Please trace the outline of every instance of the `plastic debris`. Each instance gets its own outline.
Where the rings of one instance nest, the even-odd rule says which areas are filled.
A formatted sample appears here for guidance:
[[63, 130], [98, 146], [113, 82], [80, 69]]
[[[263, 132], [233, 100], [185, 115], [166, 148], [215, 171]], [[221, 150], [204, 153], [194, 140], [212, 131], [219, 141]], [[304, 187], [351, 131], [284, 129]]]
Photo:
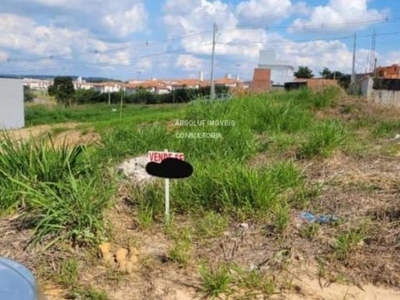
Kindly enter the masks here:
[[322, 215], [318, 217], [315, 216], [311, 213], [306, 211], [301, 213], [301, 217], [306, 220], [312, 223], [317, 222], [315, 223], [326, 224], [331, 223], [339, 220], [338, 219], [336, 216], [332, 215]]

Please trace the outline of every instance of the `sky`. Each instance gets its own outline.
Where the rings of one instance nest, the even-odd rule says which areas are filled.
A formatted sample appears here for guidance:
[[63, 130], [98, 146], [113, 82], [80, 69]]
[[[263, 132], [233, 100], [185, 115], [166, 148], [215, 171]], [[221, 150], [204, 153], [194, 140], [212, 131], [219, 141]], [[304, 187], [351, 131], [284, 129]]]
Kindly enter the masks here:
[[318, 0], [305, 1], [281, 0], [123, 0], [1, 0], [0, 11], [0, 74], [25, 74], [64, 75], [106, 77], [122, 80], [184, 78], [198, 78], [201, 70], [207, 80], [210, 76], [213, 33], [213, 24], [217, 26], [214, 67], [215, 77], [221, 78], [227, 74], [238, 75], [244, 80], [250, 80], [258, 62], [259, 50], [274, 49], [278, 59], [294, 66], [308, 66], [317, 77], [324, 67], [346, 73], [351, 73], [354, 38], [356, 33], [356, 72], [363, 72], [369, 68], [369, 56], [373, 47], [373, 32], [375, 31], [375, 54], [378, 66], [400, 63], [400, 1], [388, 0]]

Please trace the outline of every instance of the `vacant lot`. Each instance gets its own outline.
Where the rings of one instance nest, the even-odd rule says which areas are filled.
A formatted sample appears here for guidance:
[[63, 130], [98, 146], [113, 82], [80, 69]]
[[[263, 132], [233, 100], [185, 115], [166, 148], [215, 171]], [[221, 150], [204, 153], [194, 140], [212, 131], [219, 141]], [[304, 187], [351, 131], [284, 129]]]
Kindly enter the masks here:
[[[90, 106], [71, 108], [33, 106], [27, 108], [28, 124], [42, 126], [7, 133], [2, 137], [0, 164], [0, 255], [21, 261], [32, 269], [50, 299], [191, 299], [195, 297], [237, 299], [400, 299], [400, 294], [394, 290], [400, 285], [399, 223], [400, 209], [398, 197], [400, 186], [398, 160], [400, 145], [395, 136], [400, 133], [399, 110], [375, 106], [333, 90], [317, 93], [303, 91], [241, 98], [226, 102], [151, 107], [127, 106], [120, 112], [120, 107]], [[114, 170], [123, 160], [165, 148], [185, 153], [185, 159], [195, 167], [192, 178], [171, 182], [171, 208], [174, 215], [168, 227], [163, 223], [164, 201], [163, 181], [156, 180], [144, 185], [124, 178]], [[200, 120], [221, 122], [210, 126], [177, 126], [176, 120]], [[213, 133], [223, 138], [193, 138], [204, 132]], [[24, 143], [14, 143], [17, 136], [23, 139]], [[324, 217], [312, 222], [311, 216]]]

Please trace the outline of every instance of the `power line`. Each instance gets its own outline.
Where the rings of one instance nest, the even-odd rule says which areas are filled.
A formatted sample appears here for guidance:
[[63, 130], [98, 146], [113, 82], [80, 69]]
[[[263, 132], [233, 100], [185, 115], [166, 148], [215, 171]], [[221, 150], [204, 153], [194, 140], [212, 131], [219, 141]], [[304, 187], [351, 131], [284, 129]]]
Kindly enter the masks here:
[[[367, 25], [378, 24], [398, 22], [400, 21], [400, 17], [394, 17], [390, 19], [387, 17], [384, 18], [367, 20], [361, 20], [345, 22], [335, 23], [324, 24], [322, 21], [319, 25], [300, 25], [294, 26], [296, 25], [290, 26], [268, 26], [268, 30], [273, 29], [303, 29], [301, 30], [310, 29], [331, 29], [343, 27], [346, 28], [346, 27], [353, 28], [358, 25]], [[238, 31], [245, 30], [247, 29], [233, 28], [224, 28], [220, 31]], [[247, 30], [255, 30], [250, 28]]]
[[[72, 55], [75, 57], [91, 54], [107, 54], [129, 49], [135, 48], [150, 47], [154, 47], [160, 44], [192, 37], [196, 37], [211, 32], [207, 30], [207, 31], [198, 32], [185, 35], [178, 37], [165, 39], [160, 41], [147, 42], [141, 42], [133, 45], [125, 46], [109, 49], [104, 51], [100, 51], [95, 49], [73, 54], [45, 55], [33, 58], [9, 58], [7, 62], [14, 62], [48, 60], [53, 60], [70, 57]], [[323, 22], [319, 25], [289, 26], [269, 26], [268, 29], [296, 29], [296, 28], [305, 30], [306, 29], [316, 29], [318, 28], [327, 29], [339, 27], [353, 27], [357, 25], [363, 25], [385, 23], [396, 22], [400, 21], [400, 17], [395, 17], [391, 19], [387, 17], [383, 19], [359, 20], [355, 21], [336, 23], [331, 23], [325, 26]], [[224, 28], [219, 31], [245, 31], [248, 29], [234, 28]]]
[[212, 47], [211, 62], [211, 66], [210, 85], [210, 98], [213, 99], [215, 98], [215, 92], [214, 73], [214, 62], [215, 54], [216, 38], [216, 34], [218, 30], [216, 23], [214, 23], [213, 28], [213, 36]]
[[[211, 31], [203, 31], [201, 32], [194, 33], [172, 38], [166, 39], [158, 41], [148, 42], [142, 42], [132, 45], [115, 48], [108, 49], [103, 51], [95, 50], [84, 51], [79, 53], [73, 54], [74, 57], [84, 56], [90, 54], [108, 54], [134, 48], [140, 48], [144, 47], [146, 48], [159, 46], [159, 45], [174, 41], [182, 40], [187, 38], [196, 37], [203, 35]], [[44, 60], [54, 60], [58, 59], [67, 58], [72, 54], [63, 54], [61, 55], [51, 55], [41, 56], [33, 58], [9, 58], [7, 62], [30, 62]]]
[[[280, 44], [301, 43], [314, 42], [323, 41], [352, 40], [354, 36], [355, 35], [348, 35], [350, 36], [346, 36], [327, 38], [309, 39], [289, 40], [271, 41], [267, 41], [268, 44]], [[237, 45], [247, 45], [252, 44], [256, 45], [257, 44], [262, 45], [266, 43], [267, 42], [253, 41], [243, 41], [239, 42], [217, 42], [217, 44], [230, 45], [234, 46]], [[391, 32], [383, 33], [379, 34], [375, 33], [375, 36], [386, 36], [399, 35], [400, 31], [394, 31], [396, 32]], [[369, 38], [373, 36], [374, 35], [370, 34], [368, 35], [360, 35], [362, 36], [357, 35], [357, 39], [364, 38]]]
[[[157, 57], [162, 56], [168, 54], [178, 53], [193, 48], [198, 48], [202, 46], [212, 45], [212, 42], [208, 42], [203, 44], [192, 46], [194, 47], [185, 47], [173, 50], [166, 51], [158, 53], [144, 55], [138, 56], [132, 58], [113, 61], [105, 63], [90, 64], [77, 62], [69, 65], [70, 67], [72, 66], [95, 67], [100, 67], [115, 66], [122, 63], [127, 62], [133, 62], [140, 59], [152, 57]], [[8, 71], [9, 75], [15, 75], [23, 73], [32, 72], [39, 72], [52, 71], [59, 68], [49, 67], [48, 68], [38, 69], [28, 69], [9, 72]], [[184, 53], [187, 54], [193, 54], [191, 53]]]

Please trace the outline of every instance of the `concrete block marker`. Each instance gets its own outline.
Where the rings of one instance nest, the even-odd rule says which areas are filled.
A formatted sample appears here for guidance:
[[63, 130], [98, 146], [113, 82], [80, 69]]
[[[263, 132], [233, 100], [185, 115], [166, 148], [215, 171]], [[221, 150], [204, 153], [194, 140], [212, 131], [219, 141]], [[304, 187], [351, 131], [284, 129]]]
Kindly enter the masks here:
[[186, 178], [191, 176], [193, 172], [193, 168], [191, 164], [185, 161], [184, 160], [184, 153], [169, 152], [167, 149], [163, 151], [149, 151], [148, 155], [150, 161], [146, 166], [146, 172], [150, 175], [157, 177], [164, 178], [165, 180], [165, 217], [167, 225], [169, 222], [170, 200], [169, 195], [170, 179], [181, 179]]

